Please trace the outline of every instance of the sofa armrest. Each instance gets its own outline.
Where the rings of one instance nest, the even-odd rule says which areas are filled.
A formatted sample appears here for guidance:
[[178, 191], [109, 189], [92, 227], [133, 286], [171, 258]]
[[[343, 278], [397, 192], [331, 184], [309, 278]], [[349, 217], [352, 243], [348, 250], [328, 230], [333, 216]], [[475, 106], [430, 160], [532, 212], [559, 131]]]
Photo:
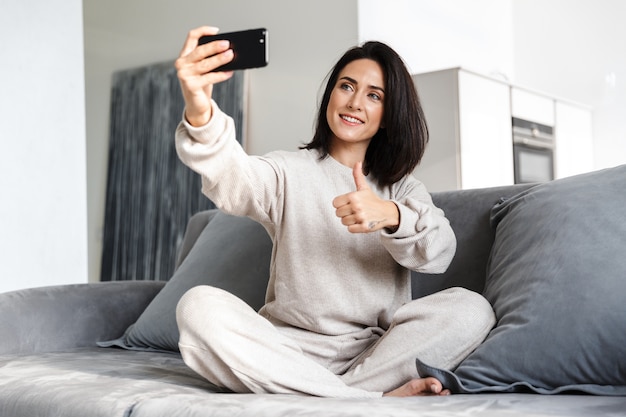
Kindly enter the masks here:
[[144, 281], [121, 281], [101, 283], [68, 285], [26, 289], [0, 294], [0, 354], [25, 354], [55, 351], [79, 347], [96, 346], [96, 342], [113, 339], [121, 336], [129, 325], [135, 322], [142, 312], [165, 284], [165, 282]]

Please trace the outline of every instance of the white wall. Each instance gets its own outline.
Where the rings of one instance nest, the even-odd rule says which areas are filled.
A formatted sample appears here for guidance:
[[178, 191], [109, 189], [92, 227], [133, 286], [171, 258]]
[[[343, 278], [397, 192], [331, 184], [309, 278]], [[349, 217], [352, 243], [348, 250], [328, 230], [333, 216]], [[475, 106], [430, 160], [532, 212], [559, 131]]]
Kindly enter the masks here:
[[512, 0], [359, 0], [359, 41], [374, 39], [385, 42], [394, 48], [404, 59], [413, 74], [460, 66], [477, 72], [504, 79], [512, 79], [514, 75]]
[[270, 64], [266, 68], [251, 70], [249, 74], [250, 87], [247, 151], [255, 155], [278, 149], [293, 150], [311, 139], [319, 89], [331, 66], [347, 48], [357, 43], [357, 0], [319, 0], [312, 2], [281, 0], [252, 1], [248, 0], [230, 0], [226, 2], [199, 0], [183, 0], [175, 2], [155, 2], [148, 0], [108, 0], [84, 0], [87, 114], [89, 238], [89, 270], [90, 282], [99, 280], [102, 245], [108, 144], [108, 122], [111, 75], [114, 71], [176, 58], [189, 29], [206, 24], [218, 26], [223, 32], [262, 26], [268, 28], [270, 35]]
[[623, 50], [626, 37], [626, 3], [621, 0], [515, 0], [513, 11], [515, 31], [515, 57], [516, 81], [520, 84], [531, 86], [549, 93], [590, 105], [593, 109], [594, 168], [598, 169], [626, 163], [626, 55]]
[[0, 7], [0, 55], [3, 61], [0, 85], [0, 189], [2, 193], [0, 208], [0, 292], [29, 287], [87, 282], [87, 246], [84, 94], [82, 5], [80, 0], [2, 0]]

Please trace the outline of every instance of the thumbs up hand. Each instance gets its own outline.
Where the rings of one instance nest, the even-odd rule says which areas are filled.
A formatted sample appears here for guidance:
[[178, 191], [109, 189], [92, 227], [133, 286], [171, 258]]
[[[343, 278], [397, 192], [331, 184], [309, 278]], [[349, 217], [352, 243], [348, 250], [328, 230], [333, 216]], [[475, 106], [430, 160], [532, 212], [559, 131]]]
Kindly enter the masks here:
[[367, 233], [377, 231], [386, 227], [393, 233], [399, 224], [399, 211], [396, 205], [391, 201], [381, 199], [370, 189], [362, 170], [362, 162], [357, 162], [353, 169], [353, 174], [356, 191], [341, 195], [337, 197], [333, 200], [333, 205], [336, 210], [336, 215], [340, 218], [343, 225], [347, 227], [349, 232], [354, 233]]

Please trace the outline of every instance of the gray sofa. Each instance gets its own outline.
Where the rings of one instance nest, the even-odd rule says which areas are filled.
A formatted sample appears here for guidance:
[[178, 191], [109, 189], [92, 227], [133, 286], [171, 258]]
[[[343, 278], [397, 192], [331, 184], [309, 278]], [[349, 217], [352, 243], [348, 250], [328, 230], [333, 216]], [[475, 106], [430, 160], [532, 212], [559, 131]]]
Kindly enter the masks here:
[[187, 288], [206, 283], [230, 290], [257, 308], [263, 303], [271, 244], [260, 224], [214, 211], [199, 212], [189, 222], [175, 274], [166, 282], [115, 282], [28, 289], [0, 295], [0, 417], [62, 417], [119, 416], [136, 417], [275, 416], [599, 416], [626, 416], [626, 250], [626, 223], [625, 212], [626, 166], [533, 186], [529, 185], [434, 193], [434, 202], [446, 212], [458, 239], [458, 251], [446, 274], [429, 276], [413, 273], [412, 280], [414, 298], [456, 285], [483, 292], [493, 305], [499, 321], [485, 342], [453, 372], [431, 368], [415, 359], [420, 372], [439, 377], [456, 393], [448, 397], [383, 398], [366, 400], [278, 395], [233, 394], [221, 391], [187, 369], [176, 350], [177, 331], [172, 313], [177, 300]]

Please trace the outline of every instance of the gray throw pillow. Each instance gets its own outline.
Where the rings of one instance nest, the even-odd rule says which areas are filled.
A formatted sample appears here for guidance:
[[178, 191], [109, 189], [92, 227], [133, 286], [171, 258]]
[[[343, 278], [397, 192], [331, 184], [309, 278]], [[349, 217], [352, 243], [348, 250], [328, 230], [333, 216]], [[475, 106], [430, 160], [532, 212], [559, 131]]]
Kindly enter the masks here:
[[554, 181], [536, 186], [495, 206], [492, 211], [492, 224], [497, 230], [487, 270], [487, 279], [484, 295], [493, 305], [497, 318], [497, 325], [482, 344], [452, 372], [430, 368], [418, 360], [418, 372], [438, 377], [455, 392], [470, 393], [491, 391], [553, 393], [572, 391], [603, 395], [626, 395], [626, 165]]
[[177, 327], [175, 314], [177, 303], [186, 291], [198, 285], [211, 285], [228, 291], [236, 295], [257, 310], [263, 305], [268, 281], [272, 242], [264, 228], [259, 224], [245, 217], [237, 217], [218, 212], [205, 227], [188, 254], [166, 285], [153, 300], [135, 323], [129, 327], [120, 339], [98, 343], [102, 347], [114, 346], [135, 350], [178, 351], [179, 332]]

